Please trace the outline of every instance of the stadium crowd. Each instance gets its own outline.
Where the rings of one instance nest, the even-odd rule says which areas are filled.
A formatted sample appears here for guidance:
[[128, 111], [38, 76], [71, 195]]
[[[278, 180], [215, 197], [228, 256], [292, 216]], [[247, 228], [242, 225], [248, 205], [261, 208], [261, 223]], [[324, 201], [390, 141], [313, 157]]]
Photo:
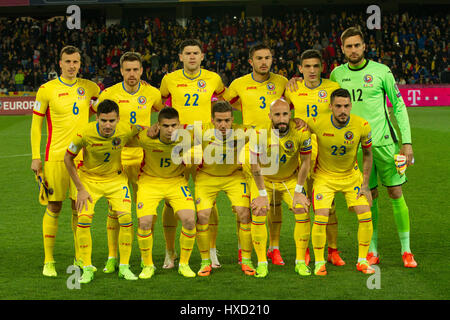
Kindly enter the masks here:
[[[248, 47], [257, 42], [265, 41], [276, 51], [272, 71], [290, 78], [298, 73], [297, 66], [301, 52], [312, 47], [322, 52], [324, 62], [322, 76], [327, 77], [336, 66], [345, 62], [340, 47], [340, 35], [345, 28], [356, 25], [366, 26], [367, 13], [349, 14], [343, 12], [326, 16], [303, 11], [289, 14], [279, 18], [269, 17], [254, 20], [226, 15], [220, 18], [190, 18], [184, 28], [174, 20], [140, 17], [129, 23], [125, 22], [121, 25], [106, 26], [102, 19], [83, 21], [82, 30], [68, 30], [64, 19], [39, 20], [28, 18], [10, 19], [6, 18], [0, 19], [0, 94], [16, 91], [36, 91], [41, 84], [58, 76], [58, 53], [64, 45], [75, 45], [83, 51], [81, 76], [97, 82], [102, 89], [120, 81], [119, 58], [125, 51], [139, 51], [144, 57], [144, 79], [158, 88], [162, 77], [167, 73], [180, 68], [177, 49], [179, 43], [186, 38], [197, 38], [202, 41], [205, 55], [203, 67], [219, 73], [225, 85], [229, 85], [232, 80], [252, 71], [248, 61]], [[443, 74], [450, 70], [448, 60], [448, 38], [449, 22], [444, 15], [422, 16], [405, 13], [382, 15], [381, 31], [364, 29], [366, 34], [367, 57], [390, 66], [399, 84], [434, 84], [448, 81]]]

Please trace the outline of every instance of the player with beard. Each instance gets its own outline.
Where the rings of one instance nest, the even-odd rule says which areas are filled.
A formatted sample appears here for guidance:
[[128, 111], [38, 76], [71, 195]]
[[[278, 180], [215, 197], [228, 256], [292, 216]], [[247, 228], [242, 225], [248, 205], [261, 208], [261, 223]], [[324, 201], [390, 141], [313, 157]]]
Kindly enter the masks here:
[[[123, 81], [106, 89], [102, 92], [94, 109], [96, 112], [96, 106], [104, 100], [112, 100], [118, 104], [121, 121], [125, 121], [131, 124], [148, 127], [150, 125], [152, 109], [159, 110], [163, 108], [161, 95], [158, 89], [141, 80], [143, 70], [142, 65], [142, 59], [140, 54], [136, 52], [126, 52], [121, 56], [120, 63], [120, 70], [123, 77]], [[142, 148], [129, 148], [125, 147], [121, 155], [122, 159], [123, 170], [128, 178], [128, 184], [132, 194], [133, 202], [136, 197], [138, 176], [143, 158], [143, 152]], [[108, 249], [108, 258], [103, 271], [106, 273], [111, 273], [115, 271], [118, 265], [118, 259], [117, 255], [118, 247], [119, 223], [117, 217], [109, 206], [109, 211], [107, 219]], [[138, 227], [138, 241], [140, 238], [140, 231]]]
[[[369, 252], [368, 259], [371, 264], [379, 264], [379, 259], [377, 249], [378, 195], [378, 177], [387, 190], [393, 209], [393, 214], [401, 244], [401, 249], [404, 266], [413, 268], [417, 266], [410, 248], [410, 229], [409, 210], [403, 196], [402, 185], [407, 181], [406, 176], [399, 168], [405, 164], [396, 162], [397, 154], [404, 155], [408, 166], [413, 165], [413, 152], [410, 126], [407, 110], [391, 70], [387, 66], [364, 58], [365, 46], [363, 33], [357, 28], [353, 27], [344, 31], [341, 36], [342, 50], [348, 62], [334, 69], [329, 79], [338, 82], [341, 87], [350, 91], [353, 105], [352, 113], [367, 119], [373, 131], [373, 166], [369, 185], [372, 192], [373, 204], [371, 209], [374, 222], [374, 231]], [[397, 121], [401, 136], [401, 140], [396, 131], [389, 116], [386, 94], [393, 106], [393, 113]], [[400, 139], [403, 146], [399, 147]]]
[[[336, 89], [331, 95], [330, 107], [331, 113], [330, 117], [312, 118], [308, 121], [309, 129], [317, 136], [318, 146], [317, 164], [313, 176], [314, 182], [313, 186], [312, 199], [314, 211], [314, 221], [311, 236], [315, 259], [315, 275], [323, 276], [327, 275], [326, 264], [324, 257], [324, 248], [326, 240], [326, 230], [330, 209], [336, 193], [340, 192], [344, 194], [348, 208], [356, 213], [359, 222], [358, 233], [358, 260], [356, 266], [357, 270], [369, 275], [375, 272], [366, 259], [373, 230], [370, 210], [371, 194], [369, 187], [369, 179], [372, 163], [372, 153], [371, 149], [372, 139], [371, 127], [366, 120], [354, 114], [350, 115], [352, 105], [349, 92], [345, 89]], [[356, 161], [358, 149], [361, 144], [363, 152], [363, 175], [359, 169]]]
[[[223, 98], [228, 101], [236, 108], [242, 112], [243, 125], [249, 125], [259, 128], [265, 127], [268, 121], [269, 107], [272, 102], [281, 98], [284, 94], [287, 81], [286, 77], [270, 72], [273, 59], [272, 49], [267, 45], [262, 43], [252, 46], [249, 51], [249, 62], [252, 67], [252, 72], [234, 80], [224, 94]], [[268, 221], [270, 238], [268, 256], [272, 263], [278, 265], [284, 265], [279, 248], [280, 233], [282, 221], [281, 199], [276, 196], [276, 201], [272, 203], [273, 207], [270, 208]], [[248, 181], [252, 179], [250, 171], [250, 167], [247, 160], [244, 166]], [[239, 221], [237, 218], [237, 230], [239, 230]], [[241, 259], [241, 250], [239, 250], [239, 262]]]
[[252, 242], [258, 258], [258, 264], [255, 277], [266, 277], [268, 273], [268, 268], [266, 252], [267, 239], [266, 218], [268, 209], [276, 193], [280, 194], [281, 199], [286, 202], [295, 216], [294, 238], [296, 246], [296, 260], [295, 271], [301, 275], [310, 275], [311, 273], [305, 262], [305, 256], [310, 234], [310, 221], [308, 212], [310, 203], [306, 196], [304, 185], [310, 168], [311, 142], [311, 135], [307, 127], [297, 131], [294, 121], [290, 120], [291, 114], [289, 105], [284, 99], [278, 99], [271, 103], [269, 115], [270, 121], [266, 128], [258, 129], [257, 139], [250, 140], [249, 144], [252, 179], [250, 188], [252, 200]]

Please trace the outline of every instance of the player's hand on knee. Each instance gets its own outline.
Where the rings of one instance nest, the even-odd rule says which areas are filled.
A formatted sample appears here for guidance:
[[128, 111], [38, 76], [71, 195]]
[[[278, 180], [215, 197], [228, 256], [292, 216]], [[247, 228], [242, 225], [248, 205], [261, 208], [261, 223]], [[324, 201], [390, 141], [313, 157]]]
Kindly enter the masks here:
[[298, 204], [302, 206], [306, 211], [307, 212], [309, 212], [310, 202], [310, 200], [302, 193], [295, 192], [294, 195], [292, 208], [295, 209]]
[[254, 211], [255, 215], [264, 215], [265, 212], [266, 214], [269, 207], [269, 201], [267, 196], [259, 196], [252, 201], [251, 206], [252, 210]]
[[42, 171], [42, 161], [39, 159], [33, 159], [31, 165], [31, 170], [37, 175], [39, 175]]
[[369, 203], [370, 208], [372, 205], [372, 193], [368, 186], [363, 186], [360, 191], [359, 196], [358, 194], [357, 199], [364, 195]]
[[82, 212], [84, 210], [88, 211], [88, 201], [92, 203], [93, 201], [91, 195], [85, 190], [80, 190], [82, 191], [78, 191], [77, 199], [76, 203], [76, 207], [78, 212]]
[[303, 78], [301, 77], [294, 77], [290, 79], [286, 85], [286, 89], [287, 89], [292, 92], [293, 92], [299, 89], [298, 88], [297, 81], [302, 82], [303, 80]]

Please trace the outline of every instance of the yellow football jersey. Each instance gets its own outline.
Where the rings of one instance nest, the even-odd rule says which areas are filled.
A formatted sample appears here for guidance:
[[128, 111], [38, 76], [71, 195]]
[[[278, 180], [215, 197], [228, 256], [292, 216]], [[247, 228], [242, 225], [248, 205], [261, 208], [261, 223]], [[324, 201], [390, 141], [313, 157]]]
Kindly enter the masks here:
[[285, 88], [288, 81], [285, 77], [277, 74], [271, 73], [269, 79], [263, 82], [259, 82], [253, 79], [253, 74], [251, 73], [233, 80], [228, 89], [224, 94], [223, 98], [233, 104], [240, 100], [242, 114], [243, 124], [254, 126], [262, 129], [269, 120], [268, 116], [270, 109], [270, 105], [273, 101], [282, 97], [285, 91]]
[[[98, 100], [94, 108], [95, 113], [97, 110], [97, 105], [104, 100], [107, 99], [115, 101], [119, 106], [120, 121], [125, 121], [131, 124], [150, 127], [151, 123], [151, 113], [152, 107], [159, 111], [163, 106], [161, 96], [161, 94], [158, 89], [148, 84], [140, 83], [137, 91], [133, 93], [126, 92], [123, 81], [102, 91]], [[140, 163], [143, 158], [143, 151], [139, 148], [125, 148], [122, 152], [122, 163], [127, 164]]]
[[289, 132], [284, 136], [280, 138], [272, 129], [272, 123], [264, 128], [258, 130], [256, 143], [251, 139], [249, 143], [250, 152], [257, 155], [260, 160], [261, 168], [272, 168], [273, 173], [264, 176], [264, 178], [275, 181], [283, 181], [293, 176], [296, 172], [301, 162], [299, 159], [299, 154], [306, 154], [310, 153], [312, 149], [311, 142], [311, 134], [308, 128], [297, 129], [292, 119], [289, 124]]
[[132, 146], [138, 146], [144, 149], [144, 159], [141, 166], [141, 172], [143, 172], [150, 176], [165, 178], [170, 178], [180, 176], [185, 171], [185, 166], [182, 160], [183, 152], [189, 150], [193, 142], [190, 132], [187, 136], [177, 138], [174, 142], [167, 144], [161, 141], [159, 137], [155, 138], [149, 138], [147, 135], [147, 130], [143, 130], [129, 145]]
[[121, 153], [125, 145], [142, 130], [142, 127], [128, 124], [128, 123], [118, 121], [114, 134], [110, 137], [106, 138], [100, 135], [98, 126], [98, 122], [91, 122], [77, 133], [73, 138], [67, 150], [71, 155], [75, 156], [83, 149], [83, 164], [80, 168], [82, 175], [96, 181], [101, 181], [107, 179], [111, 179], [117, 176], [122, 171], [121, 157]]
[[[78, 78], [70, 84], [63, 78], [59, 77], [50, 81], [40, 87], [36, 95], [36, 100], [33, 111], [33, 117], [46, 117], [47, 125], [47, 142], [45, 154], [45, 161], [63, 161], [65, 152], [73, 137], [79, 128], [83, 127], [89, 122], [89, 111], [91, 99], [99, 96], [100, 89], [95, 83], [89, 80]], [[40, 159], [40, 139], [31, 136], [33, 159]]]
[[223, 140], [221, 131], [216, 131], [213, 123], [208, 123], [203, 125], [202, 130], [202, 155], [203, 153], [202, 163], [199, 167], [199, 170], [213, 176], [230, 176], [237, 170], [241, 169], [242, 165], [239, 161], [239, 153], [245, 146], [248, 141], [248, 135], [247, 130], [251, 129], [251, 127], [238, 124], [233, 124], [230, 132], [230, 136]]
[[197, 76], [190, 78], [184, 73], [184, 69], [180, 69], [164, 76], [161, 82], [160, 91], [163, 99], [171, 98], [172, 106], [179, 112], [180, 118], [180, 123], [192, 124], [196, 121], [202, 121], [202, 123], [207, 123], [211, 121], [211, 99], [213, 95], [220, 96], [225, 92], [225, 87], [220, 77], [217, 73], [202, 69]]
[[320, 84], [314, 88], [308, 88], [305, 83], [305, 81], [297, 82], [299, 88], [294, 93], [286, 89], [285, 96], [286, 100], [293, 106], [296, 118], [306, 120], [311, 117], [319, 117], [323, 115], [326, 116], [332, 113], [329, 108], [331, 93], [335, 90], [340, 88], [339, 83], [326, 79], [321, 79]]
[[363, 148], [367, 148], [371, 146], [372, 142], [371, 133], [371, 128], [367, 120], [353, 114], [350, 117], [346, 126], [341, 128], [335, 126], [332, 121], [332, 114], [328, 117], [310, 118], [307, 123], [313, 133], [316, 134], [318, 142], [318, 151], [317, 162], [315, 170], [315, 174], [326, 174], [343, 178], [358, 169], [356, 163], [358, 147], [360, 143]]

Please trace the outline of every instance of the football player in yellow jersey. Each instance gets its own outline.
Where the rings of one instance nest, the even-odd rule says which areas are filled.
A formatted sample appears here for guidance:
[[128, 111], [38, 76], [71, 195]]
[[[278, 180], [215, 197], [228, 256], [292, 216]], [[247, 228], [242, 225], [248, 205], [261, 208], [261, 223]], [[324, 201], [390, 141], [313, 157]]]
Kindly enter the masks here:
[[[366, 274], [375, 273], [374, 269], [369, 266], [367, 255], [373, 230], [370, 207], [372, 200], [369, 185], [369, 180], [372, 163], [372, 155], [371, 146], [372, 142], [370, 125], [366, 120], [354, 114], [349, 115], [352, 107], [350, 93], [345, 89], [337, 89], [330, 95], [330, 105], [331, 113], [330, 117], [310, 118], [308, 124], [312, 132], [316, 134], [318, 145], [318, 154], [317, 163], [313, 176], [314, 181], [312, 196], [313, 207], [315, 215], [311, 235], [315, 258], [315, 268], [314, 273], [322, 276], [327, 274], [324, 256], [324, 248], [326, 240], [326, 227], [330, 209], [336, 193], [340, 192], [344, 193], [349, 209], [355, 211], [359, 222], [358, 237], [359, 248], [358, 253], [357, 270]], [[358, 169], [357, 158], [358, 147], [360, 143], [363, 151], [363, 173]]]
[[[271, 103], [269, 116], [272, 122], [265, 129], [259, 130], [258, 141], [250, 140], [250, 161], [253, 179], [251, 186], [252, 208], [252, 240], [258, 259], [258, 264], [255, 277], [265, 277], [268, 273], [266, 250], [267, 237], [266, 222], [266, 215], [271, 202], [273, 203], [275, 194], [280, 193], [281, 197], [288, 205], [295, 215], [296, 224], [294, 231], [294, 238], [296, 246], [296, 260], [295, 271], [303, 276], [312, 274], [305, 262], [305, 256], [310, 234], [309, 203], [304, 191], [304, 185], [310, 168], [311, 138], [310, 132], [307, 128], [297, 131], [294, 122], [290, 120], [291, 114], [289, 104], [282, 98]], [[265, 138], [263, 132], [267, 133]], [[299, 156], [301, 161], [299, 166]]]
[[74, 234], [75, 248], [75, 264], [80, 264], [76, 237], [77, 215], [75, 204], [76, 191], [71, 181], [63, 162], [66, 149], [77, 129], [87, 124], [89, 119], [89, 111], [91, 100], [98, 98], [100, 89], [94, 82], [77, 77], [81, 62], [80, 50], [72, 46], [66, 46], [61, 50], [59, 63], [61, 70], [61, 75], [56, 79], [47, 82], [38, 89], [32, 118], [31, 131], [31, 139], [32, 159], [31, 168], [37, 176], [42, 174], [42, 163], [40, 154], [42, 126], [45, 118], [47, 123], [47, 141], [44, 161], [44, 179], [48, 187], [48, 204], [43, 217], [43, 237], [45, 258], [43, 272], [44, 276], [56, 277], [55, 261], [53, 255], [58, 224], [58, 220], [67, 192], [70, 187], [70, 197], [72, 201], [72, 229]]
[[153, 239], [153, 223], [157, 213], [157, 208], [161, 200], [168, 202], [177, 216], [181, 220], [182, 226], [180, 237], [180, 256], [178, 272], [185, 277], [193, 277], [197, 276], [189, 267], [189, 261], [196, 237], [195, 206], [185, 174], [185, 165], [181, 160], [177, 162], [174, 157], [185, 149], [189, 150], [192, 143], [190, 135], [187, 148], [182, 147], [184, 140], [178, 141], [182, 136], [178, 137], [174, 134], [180, 125], [178, 112], [175, 108], [166, 107], [159, 112], [158, 119], [159, 133], [157, 138], [149, 138], [146, 131], [138, 135], [137, 140], [133, 145], [141, 146], [144, 151], [144, 160], [138, 180], [137, 203], [137, 215], [139, 222], [137, 235], [142, 258], [143, 269], [139, 276], [142, 280], [152, 278], [155, 269], [152, 257]]
[[[83, 262], [83, 274], [79, 283], [90, 283], [94, 277], [94, 271], [91, 260], [92, 250], [92, 240], [90, 228], [93, 219], [95, 204], [101, 197], [105, 197], [118, 218], [120, 227], [119, 236], [119, 248], [120, 256], [119, 277], [128, 280], [135, 280], [139, 279], [131, 272], [129, 265], [133, 236], [132, 229], [131, 204], [131, 197], [127, 183], [127, 176], [122, 172], [121, 153], [125, 145], [142, 130], [142, 127], [131, 125], [125, 122], [119, 122], [119, 107], [113, 100], [105, 100], [98, 105], [96, 122], [91, 122], [86, 126], [80, 129], [74, 137], [65, 154], [64, 161], [70, 176], [78, 190], [77, 195], [76, 206], [78, 214], [77, 237], [80, 257]], [[75, 158], [82, 149], [84, 161], [78, 172], [74, 163]]]
[[195, 196], [197, 208], [197, 243], [202, 260], [200, 269], [198, 273], [199, 276], [209, 276], [212, 270], [211, 266], [212, 262], [210, 256], [209, 221], [210, 215], [219, 191], [224, 191], [230, 200], [234, 212], [238, 215], [241, 222], [238, 234], [242, 250], [242, 260], [241, 269], [247, 275], [255, 275], [255, 270], [251, 261], [252, 242], [251, 238], [250, 197], [250, 191], [245, 177], [242, 171], [242, 166], [238, 160], [238, 156], [248, 140], [247, 130], [250, 126], [233, 124], [233, 108], [227, 101], [217, 101], [212, 108], [212, 123], [203, 124], [201, 135], [202, 139], [201, 143], [203, 156], [203, 163], [199, 166], [195, 181]]
[[[200, 67], [204, 57], [201, 44], [198, 40], [188, 39], [180, 43], [179, 52], [179, 59], [183, 64], [183, 68], [170, 73], [163, 77], [160, 88], [161, 95], [164, 103], [170, 96], [172, 105], [179, 113], [180, 117], [180, 123], [193, 125], [195, 121], [202, 121], [202, 123], [209, 123], [211, 119], [211, 100], [214, 93], [219, 100], [221, 98], [226, 89], [220, 77], [217, 73], [206, 70]], [[174, 218], [173, 210], [166, 204], [163, 211], [163, 219], [164, 233], [166, 240], [166, 258], [163, 268], [173, 268], [175, 238], [175, 234], [177, 222]], [[215, 206], [211, 215], [210, 227], [212, 267], [221, 267], [217, 258], [215, 241], [217, 236], [217, 228], [218, 220], [217, 209]], [[191, 175], [195, 173], [191, 171]]]
[[[311, 118], [316, 118], [318, 119], [322, 117], [329, 118], [331, 114], [329, 107], [329, 101], [331, 93], [340, 87], [337, 83], [330, 80], [321, 78], [322, 62], [321, 52], [311, 49], [303, 52], [300, 59], [299, 71], [303, 74], [304, 80], [301, 82], [297, 82], [298, 89], [294, 91], [286, 90], [285, 96], [287, 101], [290, 103], [294, 110], [295, 116], [306, 121]], [[337, 266], [345, 265], [345, 263], [339, 255], [337, 248], [337, 219], [334, 202], [330, 212], [327, 228], [328, 256], [327, 260]], [[311, 171], [315, 168], [317, 153], [317, 140], [315, 134], [312, 134], [312, 143], [313, 147], [311, 159]], [[308, 195], [311, 195], [313, 181], [310, 174], [307, 179]]]
[[[142, 126], [150, 126], [152, 110], [161, 110], [163, 106], [160, 93], [158, 89], [140, 80], [143, 72], [141, 55], [136, 52], [127, 52], [122, 55], [120, 61], [121, 73], [123, 77], [123, 81], [104, 90], [100, 95], [97, 104], [106, 99], [115, 101], [119, 106], [119, 110], [121, 121]], [[128, 178], [128, 184], [132, 193], [132, 199], [136, 200], [137, 184], [137, 180], [140, 168], [143, 158], [143, 152], [141, 148], [125, 148], [122, 152], [122, 160], [123, 170]], [[113, 273], [118, 265], [117, 252], [119, 224], [115, 215], [109, 210], [107, 221], [108, 245], [109, 252], [107, 261], [103, 271], [106, 273]]]
[[[230, 102], [234, 106], [238, 105], [241, 112], [244, 125], [251, 125], [257, 127], [264, 127], [268, 121], [269, 107], [272, 102], [282, 97], [285, 91], [285, 87], [288, 80], [282, 75], [275, 74], [270, 71], [272, 63], [272, 51], [270, 47], [264, 44], [258, 44], [250, 48], [249, 53], [249, 62], [252, 67], [252, 73], [233, 80], [223, 97], [225, 100]], [[268, 256], [274, 264], [280, 265], [284, 265], [279, 249], [279, 242], [282, 219], [281, 206], [281, 199], [277, 198], [274, 206], [270, 208], [268, 221], [270, 238]], [[250, 168], [247, 164], [243, 166], [248, 179], [251, 180]], [[239, 263], [241, 259], [241, 251], [239, 251]], [[237, 230], [239, 230], [239, 222], [237, 219]]]

